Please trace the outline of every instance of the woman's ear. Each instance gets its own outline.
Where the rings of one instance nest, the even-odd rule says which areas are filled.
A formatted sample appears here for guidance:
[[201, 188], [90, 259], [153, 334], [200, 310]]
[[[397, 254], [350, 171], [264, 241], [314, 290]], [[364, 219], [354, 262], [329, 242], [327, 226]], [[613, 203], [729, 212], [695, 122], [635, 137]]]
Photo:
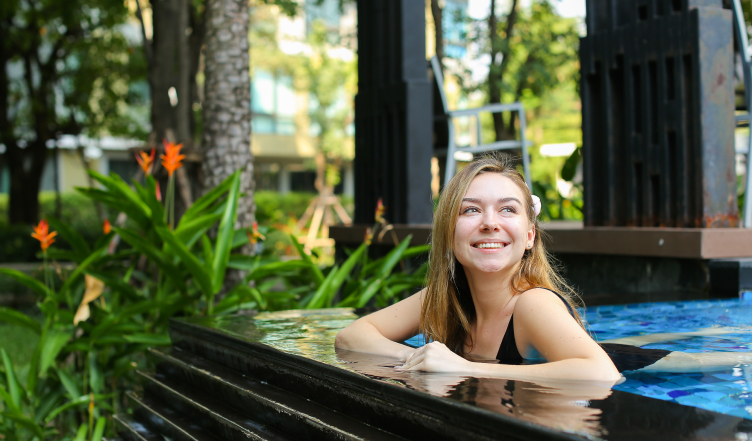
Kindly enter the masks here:
[[527, 234], [527, 243], [531, 246], [527, 247], [530, 249], [533, 247], [536, 234], [536, 227], [534, 223], [530, 225], [530, 227]]

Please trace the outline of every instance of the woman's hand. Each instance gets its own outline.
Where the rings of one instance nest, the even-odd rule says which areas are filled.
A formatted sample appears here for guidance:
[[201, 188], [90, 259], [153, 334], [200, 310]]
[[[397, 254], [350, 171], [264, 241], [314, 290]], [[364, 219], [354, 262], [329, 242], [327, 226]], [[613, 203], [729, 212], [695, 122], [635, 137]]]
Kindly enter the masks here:
[[443, 372], [466, 373], [472, 371], [473, 363], [461, 357], [450, 350], [444, 344], [437, 342], [432, 342], [416, 350], [407, 356], [403, 365], [394, 368], [400, 370], [417, 370], [429, 372]]

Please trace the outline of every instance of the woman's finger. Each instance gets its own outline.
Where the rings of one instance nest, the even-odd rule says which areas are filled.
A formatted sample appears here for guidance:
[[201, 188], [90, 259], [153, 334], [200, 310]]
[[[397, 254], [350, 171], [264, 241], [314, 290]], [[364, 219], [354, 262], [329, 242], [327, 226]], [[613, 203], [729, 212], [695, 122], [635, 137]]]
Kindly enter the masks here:
[[410, 360], [406, 362], [401, 366], [398, 368], [401, 370], [409, 370], [414, 366], [422, 361], [425, 356], [424, 352], [417, 353], [417, 350], [410, 359]]

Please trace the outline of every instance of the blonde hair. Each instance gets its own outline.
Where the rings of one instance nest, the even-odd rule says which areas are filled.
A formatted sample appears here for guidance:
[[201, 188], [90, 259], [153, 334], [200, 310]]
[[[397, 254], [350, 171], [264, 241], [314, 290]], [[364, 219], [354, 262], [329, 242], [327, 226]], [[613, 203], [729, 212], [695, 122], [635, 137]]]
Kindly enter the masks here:
[[475, 309], [467, 280], [461, 265], [456, 259], [453, 247], [455, 229], [462, 201], [473, 179], [481, 173], [498, 173], [508, 178], [521, 189], [529, 222], [534, 225], [536, 233], [532, 248], [525, 251], [517, 272], [512, 280], [511, 288], [515, 295], [532, 288], [547, 288], [560, 294], [573, 308], [577, 322], [582, 326], [582, 321], [574, 308], [579, 302], [579, 296], [559, 274], [543, 244], [545, 234], [540, 228], [533, 206], [532, 195], [522, 176], [516, 169], [513, 162], [507, 155], [486, 156], [471, 163], [451, 179], [442, 192], [434, 217], [432, 229], [432, 245], [429, 257], [429, 269], [426, 280], [427, 287], [421, 308], [420, 329], [427, 339], [444, 343], [453, 351], [460, 354], [464, 352], [464, 345], [469, 337], [470, 324], [475, 318]]

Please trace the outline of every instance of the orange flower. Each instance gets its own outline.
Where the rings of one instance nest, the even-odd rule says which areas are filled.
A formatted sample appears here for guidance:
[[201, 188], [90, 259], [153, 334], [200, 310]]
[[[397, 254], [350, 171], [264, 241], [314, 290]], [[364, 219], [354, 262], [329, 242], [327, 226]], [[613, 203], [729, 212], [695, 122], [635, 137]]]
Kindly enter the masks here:
[[103, 227], [103, 231], [105, 235], [110, 233], [111, 231], [111, 225], [108, 219], [105, 219], [104, 222]]
[[386, 208], [383, 204], [382, 198], [379, 198], [376, 209], [375, 214], [375, 221], [378, 223], [383, 223], [384, 221], [383, 215], [386, 209]]
[[366, 244], [367, 245], [371, 245], [373, 237], [373, 234], [371, 228], [366, 228], [365, 234], [364, 237], [364, 241]]
[[151, 172], [154, 164], [155, 156], [155, 148], [152, 148], [151, 153], [147, 155], [145, 151], [139, 151], [136, 155], [136, 159], [143, 171], [145, 175], [149, 175]]
[[159, 181], [156, 181], [156, 192], [155, 190], [156, 195], [156, 199], [160, 202], [162, 202], [162, 198], [161, 193]]
[[265, 236], [258, 231], [258, 223], [254, 222], [251, 228], [248, 228], [246, 232], [250, 243], [253, 244], [257, 243], [258, 240], [265, 240]]
[[49, 232], [49, 227], [47, 221], [43, 219], [39, 222], [38, 226], [34, 227], [34, 233], [31, 234], [32, 237], [40, 241], [40, 245], [43, 252], [46, 252], [50, 245], [54, 243], [54, 238], [57, 234], [57, 232]]
[[179, 154], [183, 144], [176, 144], [169, 142], [163, 141], [165, 148], [165, 154], [159, 156], [162, 160], [162, 164], [164, 168], [168, 171], [168, 176], [171, 177], [175, 170], [179, 168], [183, 165], [181, 162], [186, 156]]

